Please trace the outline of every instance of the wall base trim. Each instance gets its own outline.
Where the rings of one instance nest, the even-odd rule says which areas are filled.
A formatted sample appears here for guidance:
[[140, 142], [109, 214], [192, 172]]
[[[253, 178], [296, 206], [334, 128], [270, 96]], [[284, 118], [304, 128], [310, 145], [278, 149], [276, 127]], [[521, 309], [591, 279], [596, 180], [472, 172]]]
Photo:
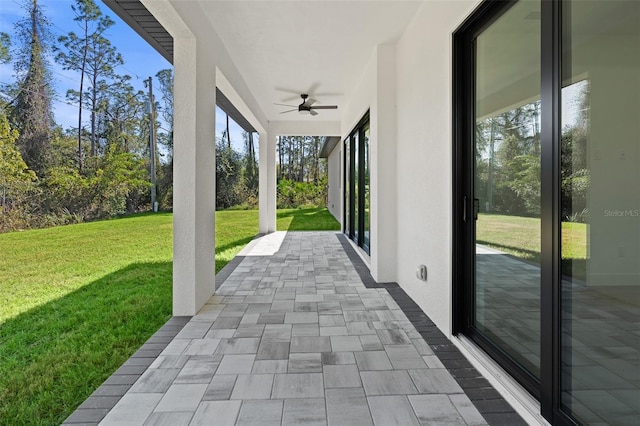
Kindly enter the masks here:
[[551, 426], [540, 414], [541, 410], [539, 401], [528, 392], [518, 383], [497, 363], [468, 338], [462, 335], [457, 336], [451, 336], [451, 340], [465, 356], [469, 361], [491, 384], [526, 422], [531, 425]]

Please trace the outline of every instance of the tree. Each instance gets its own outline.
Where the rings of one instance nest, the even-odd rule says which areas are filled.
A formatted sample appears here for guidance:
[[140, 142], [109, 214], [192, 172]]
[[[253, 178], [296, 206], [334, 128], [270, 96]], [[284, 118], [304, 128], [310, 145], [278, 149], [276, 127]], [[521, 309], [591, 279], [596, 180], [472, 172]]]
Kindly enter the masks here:
[[165, 132], [159, 132], [159, 142], [163, 144], [169, 151], [171, 157], [172, 157], [173, 147], [173, 115], [174, 111], [173, 96], [173, 74], [171, 69], [165, 69], [158, 72], [156, 76], [159, 82], [161, 95], [162, 105], [160, 109], [164, 121], [168, 127]]
[[11, 59], [10, 51], [11, 45], [10, 36], [6, 33], [0, 31], [0, 64], [8, 63]]
[[[122, 57], [104, 36], [105, 32], [115, 23], [110, 17], [104, 16], [93, 0], [76, 0], [76, 4], [71, 6], [76, 15], [74, 19], [78, 24], [81, 31], [78, 36], [74, 31], [64, 36], [59, 37], [58, 41], [64, 46], [64, 50], [60, 49], [55, 59], [66, 69], [78, 71], [80, 75], [79, 89], [68, 91], [67, 98], [78, 103], [78, 148], [79, 168], [82, 169], [82, 146], [81, 142], [83, 130], [82, 119], [82, 111], [85, 107], [84, 100], [88, 99], [91, 113], [90, 120], [91, 124], [90, 137], [90, 156], [95, 156], [98, 145], [97, 126], [98, 114], [104, 98], [104, 88], [108, 86], [105, 81], [116, 78], [115, 67], [124, 63]], [[89, 87], [85, 89], [85, 76], [89, 81]]]
[[16, 55], [15, 69], [19, 79], [17, 86], [17, 95], [13, 102], [13, 107], [11, 113], [12, 120], [19, 133], [17, 144], [27, 165], [40, 176], [44, 174], [46, 168], [50, 139], [53, 126], [53, 117], [51, 107], [52, 90], [50, 84], [51, 79], [46, 60], [49, 38], [48, 23], [37, 0], [30, 0], [24, 6], [29, 16], [16, 25], [18, 37], [22, 44]]
[[6, 227], [6, 215], [16, 208], [21, 208], [23, 203], [26, 199], [28, 193], [36, 179], [35, 173], [28, 168], [15, 144], [18, 137], [18, 132], [10, 127], [9, 123], [4, 113], [0, 113], [0, 230]]

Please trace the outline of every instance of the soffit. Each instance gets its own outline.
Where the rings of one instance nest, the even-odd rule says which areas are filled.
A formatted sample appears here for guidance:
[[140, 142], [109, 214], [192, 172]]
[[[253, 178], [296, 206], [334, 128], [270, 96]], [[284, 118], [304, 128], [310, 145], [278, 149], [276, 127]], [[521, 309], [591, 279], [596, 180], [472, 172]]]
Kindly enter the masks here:
[[[340, 120], [341, 112], [377, 45], [396, 42], [423, 1], [386, 0], [380, 1], [356, 0], [330, 1], [299, 0], [295, 1], [265, 1], [169, 0], [179, 11], [197, 3], [205, 13], [210, 30], [216, 32], [224, 44], [233, 62], [268, 119], [272, 121], [320, 120], [327, 121]], [[138, 0], [102, 0], [166, 58], [173, 62], [173, 42], [170, 36]], [[279, 114], [288, 109], [294, 109], [301, 102], [300, 93], [307, 93], [317, 101], [316, 105], [338, 105], [338, 110], [325, 110], [315, 117], [300, 114], [296, 111], [286, 114]], [[185, 13], [184, 17], [186, 25], [203, 25], [189, 22]], [[291, 108], [273, 105], [275, 103], [291, 104]]]

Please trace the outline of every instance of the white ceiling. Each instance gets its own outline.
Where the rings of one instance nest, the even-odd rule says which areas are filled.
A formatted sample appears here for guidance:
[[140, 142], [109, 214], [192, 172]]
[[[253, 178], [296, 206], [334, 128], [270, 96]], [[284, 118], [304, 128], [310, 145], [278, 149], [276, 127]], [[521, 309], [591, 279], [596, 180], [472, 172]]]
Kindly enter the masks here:
[[[397, 41], [423, 1], [326, 1], [250, 1], [200, 1], [208, 20], [225, 45], [233, 61], [269, 121], [315, 119], [324, 121], [339, 120], [341, 111], [378, 44]], [[286, 114], [279, 113], [291, 108], [273, 105], [279, 103], [299, 105], [301, 93], [307, 93], [317, 100], [316, 105], [338, 105], [338, 110], [324, 110], [314, 117], [293, 112]]]

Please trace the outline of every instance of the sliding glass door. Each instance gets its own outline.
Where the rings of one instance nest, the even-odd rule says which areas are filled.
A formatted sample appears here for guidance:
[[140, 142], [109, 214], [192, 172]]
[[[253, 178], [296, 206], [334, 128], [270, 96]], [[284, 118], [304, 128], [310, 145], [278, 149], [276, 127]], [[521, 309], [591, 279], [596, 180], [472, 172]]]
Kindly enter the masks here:
[[345, 191], [344, 195], [345, 215], [344, 233], [350, 238], [368, 254], [370, 253], [371, 240], [370, 231], [370, 153], [369, 140], [370, 134], [369, 117], [367, 112], [356, 128], [345, 139], [344, 145], [345, 171]]
[[506, 2], [485, 1], [454, 35], [455, 104], [454, 225], [454, 331], [470, 337], [540, 401], [542, 414], [554, 424], [637, 424], [640, 409], [640, 1], [522, 0]]

